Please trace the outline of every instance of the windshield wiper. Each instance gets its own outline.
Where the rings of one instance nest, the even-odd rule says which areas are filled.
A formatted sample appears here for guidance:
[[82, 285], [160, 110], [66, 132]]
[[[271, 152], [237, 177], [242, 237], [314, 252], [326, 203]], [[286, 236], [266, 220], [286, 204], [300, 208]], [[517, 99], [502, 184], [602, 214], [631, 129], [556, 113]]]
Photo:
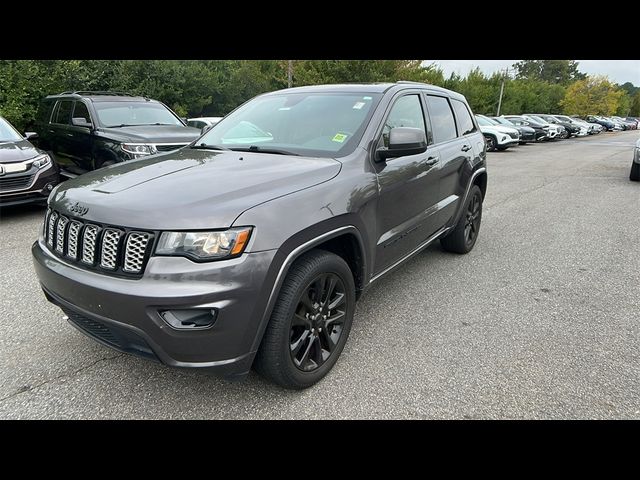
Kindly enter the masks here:
[[231, 148], [231, 150], [238, 151], [254, 152], [267, 153], [296, 156], [300, 156], [300, 154], [286, 150], [275, 148], [258, 146], [256, 145], [252, 145], [248, 147], [243, 147]]
[[114, 125], [110, 125], [105, 128], [118, 128], [122, 127], [141, 126], [145, 126], [166, 125], [175, 125], [173, 124], [161, 123], [157, 123], [137, 124], [128, 124], [122, 123], [124, 124]]
[[193, 145], [189, 148], [193, 149], [214, 150], [228, 151], [232, 150], [228, 148], [220, 145], [213, 145], [202, 143], [198, 145]]

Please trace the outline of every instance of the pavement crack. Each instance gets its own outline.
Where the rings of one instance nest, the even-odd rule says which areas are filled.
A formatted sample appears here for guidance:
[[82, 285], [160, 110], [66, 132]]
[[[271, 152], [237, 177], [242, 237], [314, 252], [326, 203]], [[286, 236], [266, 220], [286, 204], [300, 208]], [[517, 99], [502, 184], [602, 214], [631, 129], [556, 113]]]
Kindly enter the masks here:
[[101, 362], [111, 360], [122, 356], [125, 354], [117, 354], [112, 356], [99, 358], [99, 359], [76, 370], [71, 373], [65, 373], [44, 381], [36, 385], [26, 385], [19, 388], [13, 393], [4, 397], [0, 398], [0, 403], [24, 393], [33, 391], [43, 386], [61, 379], [73, 377], [86, 370], [87, 370]]

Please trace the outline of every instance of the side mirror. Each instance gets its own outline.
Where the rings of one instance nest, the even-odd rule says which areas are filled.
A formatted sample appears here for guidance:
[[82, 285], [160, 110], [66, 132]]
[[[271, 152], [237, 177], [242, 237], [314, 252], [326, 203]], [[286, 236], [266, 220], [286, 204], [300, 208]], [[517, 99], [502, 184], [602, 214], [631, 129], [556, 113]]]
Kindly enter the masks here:
[[207, 132], [212, 128], [213, 128], [213, 125], [204, 125], [201, 130], [201, 134], [203, 134]]
[[25, 132], [25, 138], [28, 140], [33, 140], [38, 139], [38, 134], [35, 132]]
[[76, 117], [72, 118], [72, 125], [82, 127], [91, 128], [93, 127], [92, 123], [87, 121], [85, 118], [81, 117]]
[[389, 135], [389, 148], [381, 147], [376, 152], [376, 161], [383, 161], [387, 159], [424, 153], [427, 149], [427, 145], [425, 133], [423, 130], [417, 128], [403, 127], [391, 128]]

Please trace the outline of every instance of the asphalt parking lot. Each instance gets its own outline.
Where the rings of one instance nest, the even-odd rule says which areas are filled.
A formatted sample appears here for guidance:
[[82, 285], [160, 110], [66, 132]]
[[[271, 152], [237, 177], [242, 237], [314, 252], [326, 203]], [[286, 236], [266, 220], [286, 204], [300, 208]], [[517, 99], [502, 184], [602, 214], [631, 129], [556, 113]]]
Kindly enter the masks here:
[[62, 312], [44, 300], [31, 264], [30, 246], [37, 236], [44, 210], [34, 206], [0, 211], [0, 418], [190, 418], [207, 419], [354, 418], [397, 419], [472, 418], [629, 418], [640, 419], [640, 184], [628, 181], [632, 152], [640, 132], [632, 131], [520, 147], [488, 155], [489, 184], [480, 236], [474, 250], [467, 256], [448, 255], [435, 244], [375, 284], [359, 302], [352, 332], [342, 357], [329, 376], [313, 388], [300, 392], [286, 391], [269, 384], [253, 373], [243, 382], [231, 383], [195, 372], [172, 369], [107, 349], [81, 334], [62, 319]]

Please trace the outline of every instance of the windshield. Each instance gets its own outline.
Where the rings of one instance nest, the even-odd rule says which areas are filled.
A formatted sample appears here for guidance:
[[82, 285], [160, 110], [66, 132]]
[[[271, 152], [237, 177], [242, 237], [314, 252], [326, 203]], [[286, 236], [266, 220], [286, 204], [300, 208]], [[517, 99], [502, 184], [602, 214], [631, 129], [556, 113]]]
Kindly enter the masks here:
[[99, 121], [104, 127], [114, 127], [144, 125], [182, 125], [179, 119], [163, 105], [159, 103], [143, 101], [145, 102], [93, 102]]
[[479, 116], [476, 116], [477, 121], [480, 126], [491, 126], [496, 125], [487, 119], [487, 118]]
[[537, 123], [544, 125], [548, 125], [548, 122], [541, 118], [536, 116], [529, 115], [524, 117], [527, 119], [529, 119]]
[[515, 127], [515, 124], [514, 124], [505, 118], [499, 117], [492, 119], [499, 123], [506, 126]]
[[0, 117], [0, 142], [14, 142], [22, 140], [23, 138], [4, 118]]
[[353, 151], [360, 140], [376, 105], [380, 98], [380, 94], [312, 92], [313, 93], [287, 93], [258, 97], [248, 102], [224, 118], [196, 142], [198, 147], [219, 146], [233, 150], [270, 151], [276, 153], [289, 153], [308, 156], [335, 157], [347, 155]]
[[559, 115], [555, 115], [555, 118], [561, 121], [567, 122], [574, 123], [575, 119], [571, 119], [570, 117]]

